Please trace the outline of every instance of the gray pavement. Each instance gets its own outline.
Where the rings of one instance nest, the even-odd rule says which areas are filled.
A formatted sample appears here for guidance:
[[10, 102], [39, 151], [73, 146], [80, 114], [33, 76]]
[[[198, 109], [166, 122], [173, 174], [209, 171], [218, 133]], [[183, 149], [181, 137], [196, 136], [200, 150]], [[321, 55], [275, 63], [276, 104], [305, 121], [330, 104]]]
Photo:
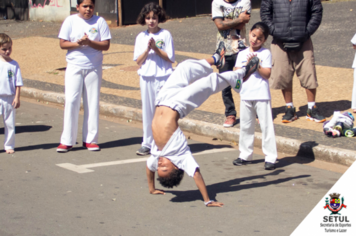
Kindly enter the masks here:
[[[354, 51], [351, 47], [349, 42], [354, 33], [353, 30], [353, 19], [355, 19], [355, 10], [350, 10], [356, 8], [356, 1], [342, 2], [328, 2], [323, 4], [324, 8], [324, 14], [322, 23], [320, 27], [313, 37], [316, 61], [318, 65], [337, 67], [349, 68], [354, 56]], [[211, 53], [215, 49], [216, 27], [208, 16], [194, 18], [174, 19], [162, 25], [172, 33], [175, 43], [176, 50], [190, 52]], [[275, 124], [275, 129], [277, 136], [301, 141], [312, 159], [316, 158], [314, 148], [322, 145], [322, 147], [339, 148], [352, 151], [356, 150], [354, 139], [350, 139], [343, 137], [336, 139], [331, 139], [324, 136], [321, 132]], [[14, 38], [18, 38], [34, 36], [44, 36], [56, 39], [61, 23], [35, 22], [20, 22], [4, 20], [0, 22], [0, 32], [5, 32]], [[115, 43], [133, 45], [137, 34], [141, 31], [146, 29], [146, 26], [134, 25], [121, 28], [112, 28], [111, 32], [113, 36], [112, 42]], [[139, 98], [135, 99], [101, 93], [101, 101], [113, 104], [118, 104], [130, 108], [141, 109], [141, 102]], [[202, 111], [194, 111], [187, 117], [195, 120], [207, 122], [211, 124], [221, 124], [224, 120], [224, 115], [220, 114]], [[52, 92], [63, 93], [64, 87], [56, 84], [30, 80], [25, 78], [25, 87], [34, 88]], [[321, 102], [317, 104], [321, 110], [347, 110], [351, 105], [350, 101], [341, 100], [332, 102]], [[104, 80], [102, 86], [114, 89], [137, 90], [138, 88], [116, 84]], [[259, 11], [255, 9], [252, 13], [252, 17], [250, 23], [246, 26], [249, 28], [256, 22], [260, 20]], [[273, 108], [273, 113], [274, 117], [284, 112], [284, 107]], [[306, 116], [307, 105], [299, 108], [298, 116]], [[179, 62], [189, 58], [177, 55], [177, 61]], [[271, 36], [266, 44], [267, 48], [271, 40]], [[256, 131], [260, 131], [259, 125], [256, 125]], [[332, 113], [323, 115], [330, 117]], [[343, 78], [335, 78], [336, 81]]]
[[[229, 147], [226, 143], [219, 141], [200, 142], [194, 135], [189, 141], [190, 146], [201, 169], [211, 198], [226, 203], [223, 208], [206, 208], [192, 178], [185, 176], [180, 186], [167, 192], [165, 196], [156, 196], [148, 194], [145, 172], [145, 162], [88, 168], [95, 172], [80, 174], [56, 165], [63, 163], [71, 163], [76, 165], [138, 159], [134, 152], [140, 147], [142, 131], [139, 125], [118, 121], [100, 120], [100, 144], [103, 149], [99, 152], [90, 152], [77, 145], [71, 152], [64, 154], [56, 153], [55, 148], [58, 144], [62, 129], [63, 113], [62, 107], [22, 101], [22, 107], [17, 111], [16, 126], [16, 152], [13, 156], [0, 151], [0, 236], [18, 235], [77, 235], [93, 236], [102, 235], [265, 235], [289, 235], [338, 179], [342, 174], [296, 163], [296, 157], [287, 156], [279, 161], [277, 170], [265, 171], [263, 167], [263, 157], [257, 154], [254, 157], [255, 161], [251, 165], [236, 167], [230, 163], [238, 156], [238, 150], [201, 153], [204, 149], [209, 151]], [[80, 132], [77, 141], [82, 141]], [[1, 137], [4, 129], [0, 129]]]
[[[349, 150], [356, 151], [355, 141], [356, 140], [344, 137], [340, 137], [336, 139], [330, 138], [326, 136], [320, 131], [316, 131], [312, 130], [286, 126], [287, 125], [274, 124], [276, 135], [282, 137], [289, 138], [301, 141], [311, 149], [319, 145], [323, 145], [336, 148], [341, 147], [346, 150]], [[142, 105], [141, 100], [137, 99], [122, 97], [110, 94], [101, 93], [100, 101], [112, 104], [115, 104], [129, 108], [141, 109]], [[207, 122], [213, 124], [221, 125], [224, 121], [226, 115], [198, 110], [194, 110], [186, 117], [195, 120]], [[24, 87], [37, 89], [50, 92], [63, 93], [64, 89], [64, 86], [51, 83], [24, 79]], [[351, 105], [351, 101], [336, 101], [334, 102], [319, 102], [318, 105], [322, 109], [328, 107], [328, 108], [333, 107], [333, 110], [347, 110]], [[138, 90], [138, 88], [120, 85], [103, 80], [102, 87], [105, 87], [115, 89]], [[285, 106], [282, 107], [272, 108], [273, 117], [276, 118], [277, 114], [284, 113]], [[297, 114], [299, 117], [306, 116], [307, 109], [307, 105], [299, 108], [300, 110]], [[255, 130], [260, 133], [261, 131], [259, 124], [256, 124]], [[327, 117], [331, 117], [333, 113], [328, 113], [324, 112], [323, 114]], [[235, 128], [240, 128], [239, 120], [238, 118]], [[312, 152], [309, 156], [314, 159]]]
[[[55, 107], [23, 102], [17, 114], [16, 154], [10, 155], [0, 152], [0, 236], [21, 235], [176, 235], [289, 235], [337, 180], [342, 174], [314, 167], [298, 164], [298, 160], [310, 163], [314, 159], [305, 159], [293, 156], [288, 156], [280, 160], [275, 171], [266, 172], [263, 168], [263, 156], [256, 154], [253, 164], [236, 168], [231, 163], [238, 155], [238, 150], [202, 153], [203, 150], [212, 150], [229, 147], [228, 143], [217, 141], [202, 142], [193, 137], [189, 143], [197, 161], [199, 163], [211, 197], [225, 203], [224, 208], [212, 209], [204, 207], [200, 195], [192, 179], [186, 176], [179, 187], [168, 191], [165, 196], [155, 196], [148, 194], [144, 162], [111, 165], [89, 168], [95, 172], [80, 174], [56, 165], [63, 163], [78, 165], [137, 159], [135, 152], [141, 144], [142, 130], [139, 126], [123, 121], [112, 122], [107, 120], [100, 120], [100, 144], [103, 151], [91, 153], [78, 145], [70, 152], [62, 155], [55, 152], [62, 131], [63, 111], [60, 106]], [[316, 55], [316, 63], [320, 65], [349, 68], [354, 55], [348, 43], [354, 33], [354, 25], [356, 1], [324, 3], [324, 16], [322, 25], [313, 37]], [[162, 26], [172, 33], [177, 51], [210, 53], [214, 50], [216, 29], [209, 17], [192, 18], [172, 20]], [[0, 32], [4, 32], [15, 38], [36, 36], [57, 37], [61, 23], [0, 21]], [[304, 130], [287, 127], [276, 127], [276, 132], [299, 140], [303, 140], [311, 146], [321, 144], [329, 146], [336, 145], [351, 150], [355, 148], [351, 139], [319, 140], [320, 132], [308, 133]], [[139, 26], [111, 29], [113, 36], [112, 42], [133, 45], [137, 33], [146, 28]], [[107, 102], [140, 109], [140, 100], [102, 94], [101, 99]], [[220, 124], [223, 116], [219, 114], [195, 111], [190, 118]], [[63, 92], [63, 87], [31, 80], [25, 80], [26, 86], [56, 92]], [[104, 81], [103, 86], [120, 89], [137, 89], [129, 86], [124, 87]], [[251, 22], [248, 27], [259, 20], [259, 11], [254, 9]], [[333, 105], [347, 106], [347, 102]], [[78, 142], [82, 139], [79, 133]], [[0, 129], [1, 137], [4, 129]], [[179, 61], [186, 59], [182, 56]]]

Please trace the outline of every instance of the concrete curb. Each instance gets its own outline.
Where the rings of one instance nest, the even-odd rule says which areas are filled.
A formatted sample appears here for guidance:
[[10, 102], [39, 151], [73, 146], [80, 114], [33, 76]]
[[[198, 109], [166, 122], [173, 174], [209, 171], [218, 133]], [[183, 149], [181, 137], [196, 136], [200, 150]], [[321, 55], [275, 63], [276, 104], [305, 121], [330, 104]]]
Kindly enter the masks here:
[[[305, 142], [298, 140], [278, 136], [276, 137], [277, 149], [280, 152], [296, 155], [301, 155], [329, 162], [350, 166], [356, 159], [356, 152], [349, 150], [331, 147], [323, 145], [319, 145], [314, 142]], [[237, 128], [224, 128], [220, 125], [213, 124], [201, 121], [184, 118], [178, 122], [182, 130], [194, 133], [200, 135], [208, 136], [238, 143], [240, 130]], [[129, 119], [142, 122], [142, 113], [141, 109], [132, 108], [123, 106], [100, 102], [100, 113]], [[64, 94], [43, 91], [31, 88], [21, 88], [22, 96], [60, 104], [64, 104], [65, 98]], [[262, 145], [262, 134], [256, 131], [254, 146], [260, 148]]]

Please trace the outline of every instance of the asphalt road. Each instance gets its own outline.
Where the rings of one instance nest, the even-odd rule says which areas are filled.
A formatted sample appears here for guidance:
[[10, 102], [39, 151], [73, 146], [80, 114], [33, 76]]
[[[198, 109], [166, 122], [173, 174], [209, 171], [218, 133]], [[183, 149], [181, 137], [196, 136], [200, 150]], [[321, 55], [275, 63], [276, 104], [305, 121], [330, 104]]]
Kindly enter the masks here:
[[[48, 105], [30, 100], [23, 101], [16, 118], [16, 152], [13, 156], [0, 151], [0, 236], [57, 235], [89, 236], [106, 235], [260, 235], [268, 236], [289, 235], [340, 177], [340, 173], [320, 168], [321, 164], [315, 167], [296, 163], [301, 159], [281, 154], [277, 170], [267, 172], [263, 167], [263, 157], [257, 149], [254, 164], [239, 167], [233, 166], [232, 162], [238, 155], [238, 151], [221, 141], [190, 135], [189, 144], [201, 169], [211, 198], [222, 202], [226, 205], [221, 208], [206, 208], [192, 178], [185, 176], [180, 187], [168, 190], [164, 196], [150, 195], [148, 192], [144, 161], [134, 163], [120, 164], [122, 160], [134, 161], [141, 157], [136, 156], [135, 151], [140, 147], [142, 131], [139, 125], [115, 118], [101, 119], [99, 144], [103, 149], [99, 152], [91, 152], [77, 145], [71, 152], [64, 154], [57, 153], [55, 149], [58, 144], [62, 129], [63, 115], [62, 106]], [[69, 163], [76, 166], [74, 170], [90, 170], [93, 172], [81, 173], [58, 166], [64, 163]], [[81, 141], [80, 133], [77, 142]], [[1, 137], [4, 129], [0, 129]], [[333, 164], [323, 164], [327, 167]]]

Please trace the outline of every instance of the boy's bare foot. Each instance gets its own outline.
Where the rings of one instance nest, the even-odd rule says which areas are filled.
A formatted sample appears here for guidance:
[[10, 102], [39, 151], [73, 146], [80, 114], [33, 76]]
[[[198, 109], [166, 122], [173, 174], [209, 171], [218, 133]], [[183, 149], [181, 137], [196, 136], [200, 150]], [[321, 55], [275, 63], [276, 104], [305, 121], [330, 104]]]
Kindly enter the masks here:
[[356, 113], [356, 109], [353, 109], [353, 113]]
[[9, 154], [13, 154], [15, 151], [13, 149], [9, 149], [5, 151], [7, 152], [5, 153]]

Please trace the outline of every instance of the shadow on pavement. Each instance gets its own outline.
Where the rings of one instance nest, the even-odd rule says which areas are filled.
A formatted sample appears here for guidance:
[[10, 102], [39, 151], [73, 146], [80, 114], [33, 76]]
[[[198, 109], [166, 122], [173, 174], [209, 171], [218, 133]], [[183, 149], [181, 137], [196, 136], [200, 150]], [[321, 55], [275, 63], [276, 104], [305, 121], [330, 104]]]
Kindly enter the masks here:
[[102, 149], [118, 147], [125, 146], [140, 144], [142, 143], [142, 137], [133, 137], [131, 138], [123, 139], [112, 141], [111, 141], [104, 143], [99, 143], [100, 148]]
[[[313, 141], [301, 143], [297, 156], [287, 157], [278, 160], [276, 164], [277, 169], [272, 172], [265, 174], [236, 179], [231, 180], [210, 185], [207, 186], [208, 193], [210, 198], [216, 201], [216, 196], [218, 193], [238, 191], [240, 190], [253, 188], [264, 187], [270, 185], [278, 184], [289, 181], [294, 179], [305, 178], [312, 176], [310, 175], [302, 175], [298, 176], [279, 179], [265, 182], [261, 183], [255, 183], [243, 185], [238, 185], [241, 183], [246, 181], [250, 181], [258, 179], [264, 179], [269, 176], [276, 176], [286, 171], [282, 168], [295, 163], [306, 164], [314, 161], [315, 157], [312, 148], [319, 145]], [[176, 196], [169, 201], [176, 202], [186, 202], [198, 200], [201, 200], [202, 198], [199, 190], [191, 190], [187, 191], [166, 191], [167, 193], [171, 193]], [[264, 158], [260, 160], [253, 160], [249, 165], [264, 162]], [[204, 147], [199, 147], [207, 144], [199, 144], [198, 147], [201, 148], [206, 148]], [[225, 147], [230, 147], [227, 145], [219, 145]], [[209, 146], [217, 147], [213, 145]]]
[[197, 143], [195, 144], [189, 144], [190, 149], [193, 154], [196, 153], [204, 151], [212, 150], [214, 149], [218, 151], [218, 149], [227, 148], [233, 148], [229, 145], [216, 145], [204, 143]]
[[[321, 114], [327, 118], [331, 117], [333, 115], [334, 111], [343, 111], [351, 108], [351, 102], [348, 100], [338, 100], [340, 101], [324, 102], [316, 102], [316, 104]], [[285, 112], [285, 106], [280, 107], [272, 108], [273, 119], [274, 119], [280, 114], [284, 114]], [[307, 115], [307, 103], [306, 105], [300, 106], [298, 111], [297, 114], [298, 117], [305, 116]]]
[[[133, 137], [131, 138], [123, 139], [119, 140], [111, 141], [103, 143], [98, 143], [98, 144], [100, 147], [100, 149], [114, 148], [119, 147], [132, 145], [141, 144], [142, 142], [142, 137]], [[79, 145], [75, 146], [71, 151], [71, 152], [75, 151], [84, 150], [87, 148], [81, 146], [82, 144], [80, 141]]]
[[[101, 149], [118, 147], [125, 146], [140, 144], [141, 144], [142, 140], [142, 137], [135, 137], [131, 138], [112, 141], [104, 143], [99, 143], [99, 145]], [[40, 144], [28, 146], [20, 147], [15, 147], [15, 151], [17, 152], [35, 150], [42, 149], [46, 150], [47, 149], [53, 149], [53, 151], [56, 151], [56, 148], [59, 144], [59, 142], [56, 143]], [[51, 128], [51, 126], [44, 126], [46, 127], [41, 127], [36, 130], [38, 131], [31, 131], [34, 132], [45, 131]], [[71, 151], [71, 152], [81, 150], [87, 149], [81, 146], [75, 146]], [[29, 128], [22, 129], [22, 132], [32, 132], [28, 130], [32, 130], [33, 127]], [[0, 150], [0, 153], [5, 152], [5, 150]], [[16, 130], [17, 132], [17, 128], [16, 126]], [[2, 127], [2, 131], [3, 133], [3, 129]], [[47, 129], [44, 128], [47, 127]], [[25, 127], [27, 126], [22, 126]], [[0, 131], [1, 133], [1, 128]]]
[[[15, 132], [16, 134], [30, 132], [28, 133], [35, 132], [42, 132], [50, 130], [52, 127], [53, 126], [41, 125], [27, 125], [25, 126], [16, 126], [15, 128]], [[0, 135], [3, 134], [4, 134], [4, 128], [0, 128]]]
[[[207, 186], [207, 190], [209, 194], [210, 199], [217, 201], [216, 197], [218, 193], [234, 192], [246, 189], [256, 188], [279, 184], [295, 179], [306, 178], [312, 175], [299, 175], [299, 176], [283, 178], [275, 180], [262, 182], [260, 183], [255, 183], [240, 185], [243, 182], [255, 180], [259, 179], [263, 180], [269, 176], [276, 176], [285, 171], [286, 170], [277, 170], [265, 174], [247, 177], [243, 178], [239, 178], [231, 180], [210, 185]], [[184, 191], [166, 191], [166, 193], [171, 193], [175, 196], [169, 201], [176, 202], [187, 202], [199, 200], [202, 200], [202, 197], [198, 189], [194, 190]]]
[[[50, 143], [48, 144], [41, 144], [28, 146], [20, 147], [16, 147], [15, 145], [15, 152], [28, 151], [42, 149], [46, 150], [49, 149], [54, 149], [54, 151], [56, 150], [55, 148], [60, 144], [58, 143]], [[5, 152], [5, 150], [0, 150], [0, 153]]]
[[315, 156], [313, 151], [313, 147], [315, 147], [319, 145], [319, 144], [314, 141], [309, 141], [307, 142], [303, 142], [300, 146], [298, 152], [295, 156], [288, 157], [282, 158], [284, 159], [279, 159], [278, 163], [276, 165], [277, 168], [281, 168], [289, 165], [297, 163], [300, 164], [307, 164], [315, 161]]

